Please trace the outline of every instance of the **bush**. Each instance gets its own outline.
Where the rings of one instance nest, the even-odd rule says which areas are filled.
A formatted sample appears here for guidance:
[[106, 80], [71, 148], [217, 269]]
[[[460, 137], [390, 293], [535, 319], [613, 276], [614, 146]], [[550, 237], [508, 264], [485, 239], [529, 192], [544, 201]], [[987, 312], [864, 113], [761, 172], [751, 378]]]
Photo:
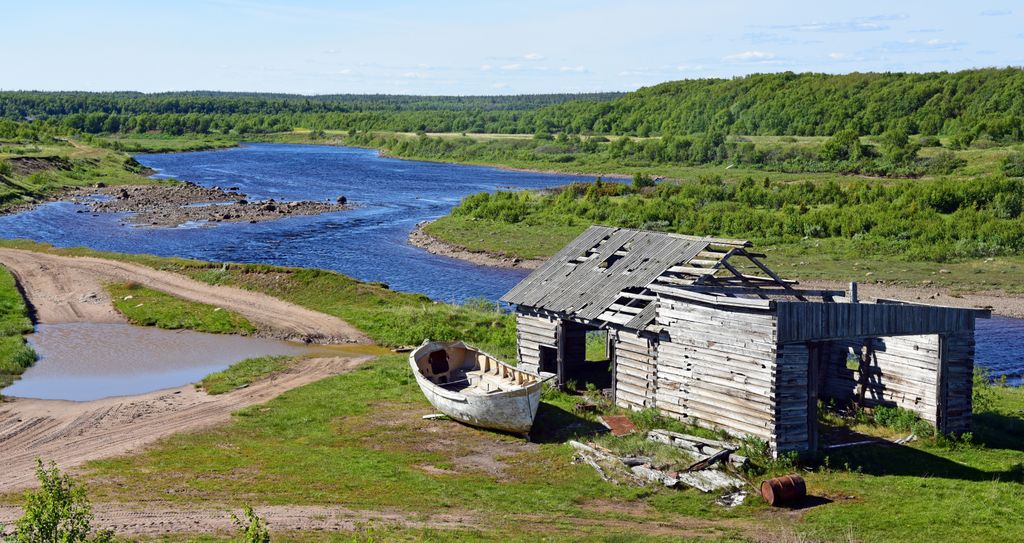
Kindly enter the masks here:
[[232, 513], [232, 520], [238, 530], [240, 537], [237, 541], [240, 543], [270, 543], [271, 539], [265, 523], [255, 512], [250, 506], [245, 506], [243, 510], [243, 517], [240, 518]]
[[1001, 164], [1001, 171], [1008, 177], [1024, 177], [1024, 153], [1019, 152], [1015, 152], [1003, 158]]
[[37, 460], [36, 474], [41, 484], [40, 490], [26, 493], [23, 506], [24, 514], [15, 524], [15, 531], [10, 541], [18, 543], [66, 543], [89, 542], [103, 543], [113, 541], [113, 533], [109, 531], [97, 531], [91, 538], [93, 514], [91, 505], [86, 495], [85, 489], [66, 474], [62, 474], [53, 461], [47, 469], [41, 460]]
[[653, 178], [648, 174], [638, 172], [633, 175], [632, 180], [632, 184], [634, 188], [640, 188], [651, 187], [655, 186], [655, 182]]
[[920, 437], [931, 437], [934, 433], [934, 427], [925, 421], [921, 420], [919, 416], [914, 412], [900, 407], [890, 407], [880, 406], [874, 409], [874, 419], [877, 424], [895, 430], [904, 432], [909, 431]]
[[942, 151], [936, 155], [925, 160], [924, 163], [925, 170], [930, 174], [937, 175], [947, 175], [967, 164], [966, 160], [959, 158], [952, 151]]

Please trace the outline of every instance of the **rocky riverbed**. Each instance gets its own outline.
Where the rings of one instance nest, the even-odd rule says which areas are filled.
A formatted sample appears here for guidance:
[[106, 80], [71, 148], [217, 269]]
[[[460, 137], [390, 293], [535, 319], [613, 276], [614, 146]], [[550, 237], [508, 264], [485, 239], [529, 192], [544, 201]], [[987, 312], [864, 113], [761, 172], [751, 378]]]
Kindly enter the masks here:
[[90, 212], [129, 212], [128, 222], [136, 225], [170, 227], [191, 223], [248, 222], [252, 223], [274, 220], [288, 216], [313, 215], [347, 210], [352, 207], [342, 195], [331, 201], [299, 201], [279, 202], [274, 199], [251, 201], [235, 187], [204, 187], [188, 182], [112, 187], [100, 186], [84, 189], [77, 189], [63, 198], [90, 207]]

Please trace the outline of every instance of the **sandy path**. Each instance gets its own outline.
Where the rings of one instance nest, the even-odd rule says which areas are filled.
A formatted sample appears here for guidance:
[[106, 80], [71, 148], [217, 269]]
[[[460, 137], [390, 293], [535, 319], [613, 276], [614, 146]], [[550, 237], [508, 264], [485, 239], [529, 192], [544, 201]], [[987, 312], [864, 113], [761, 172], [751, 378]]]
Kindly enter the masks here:
[[191, 385], [134, 396], [110, 398], [87, 402], [26, 399], [14, 399], [0, 404], [0, 456], [3, 468], [0, 472], [0, 492], [4, 493], [33, 485], [36, 458], [55, 461], [64, 470], [88, 461], [137, 451], [144, 446], [173, 433], [195, 430], [230, 421], [231, 413], [243, 407], [267, 401], [290, 389], [350, 370], [370, 357], [303, 359], [283, 372], [243, 389], [219, 395], [209, 395]]
[[175, 273], [157, 270], [141, 265], [90, 257], [69, 257], [12, 249], [0, 249], [0, 262], [14, 274], [27, 296], [40, 323], [91, 322], [123, 322], [123, 318], [113, 309], [102, 285], [112, 281], [131, 281], [187, 299], [219, 306], [245, 316], [266, 335], [287, 339], [319, 343], [372, 343], [367, 337], [352, 326], [338, 318], [311, 310], [264, 294], [231, 287], [209, 285]]
[[[353, 510], [337, 506], [263, 506], [254, 508], [258, 515], [266, 521], [269, 528], [275, 531], [352, 531], [370, 523], [390, 526], [395, 525], [412, 528], [452, 529], [478, 527], [480, 520], [476, 514], [451, 512], [423, 515], [401, 511], [369, 511]], [[156, 535], [170, 533], [198, 533], [209, 534], [234, 530], [230, 514], [242, 515], [240, 510], [208, 508], [203, 509], [177, 504], [137, 504], [145, 509], [134, 509], [129, 505], [114, 503], [94, 504], [95, 517], [94, 526], [114, 530], [117, 535]], [[9, 524], [21, 515], [20, 507], [0, 506], [0, 524]]]

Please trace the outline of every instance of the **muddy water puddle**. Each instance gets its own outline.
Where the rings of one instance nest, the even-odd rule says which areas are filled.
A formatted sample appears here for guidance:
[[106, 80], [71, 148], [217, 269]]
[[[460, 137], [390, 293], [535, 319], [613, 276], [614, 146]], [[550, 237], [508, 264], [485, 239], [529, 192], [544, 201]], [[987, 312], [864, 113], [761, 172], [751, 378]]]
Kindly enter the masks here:
[[210, 373], [219, 371], [238, 361], [256, 356], [314, 354], [338, 350], [319, 346], [314, 347], [270, 339], [169, 330], [120, 324], [72, 323], [41, 325], [27, 338], [39, 356], [39, 360], [23, 374], [22, 378], [1, 392], [5, 395], [29, 398], [87, 401], [108, 397], [138, 394], [197, 382]]

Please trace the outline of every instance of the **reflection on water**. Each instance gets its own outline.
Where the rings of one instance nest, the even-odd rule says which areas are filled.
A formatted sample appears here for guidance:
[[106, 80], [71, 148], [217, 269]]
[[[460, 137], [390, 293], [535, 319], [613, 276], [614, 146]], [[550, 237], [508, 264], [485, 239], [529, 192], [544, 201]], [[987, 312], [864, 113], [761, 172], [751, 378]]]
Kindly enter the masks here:
[[303, 345], [268, 339], [169, 330], [120, 324], [70, 323], [64, 324], [40, 325], [28, 339], [40, 358], [20, 379], [3, 391], [4, 395], [19, 397], [84, 401], [113, 396], [137, 394], [192, 383], [213, 372], [222, 370], [234, 362], [252, 357], [268, 355], [296, 355], [310, 350]]

